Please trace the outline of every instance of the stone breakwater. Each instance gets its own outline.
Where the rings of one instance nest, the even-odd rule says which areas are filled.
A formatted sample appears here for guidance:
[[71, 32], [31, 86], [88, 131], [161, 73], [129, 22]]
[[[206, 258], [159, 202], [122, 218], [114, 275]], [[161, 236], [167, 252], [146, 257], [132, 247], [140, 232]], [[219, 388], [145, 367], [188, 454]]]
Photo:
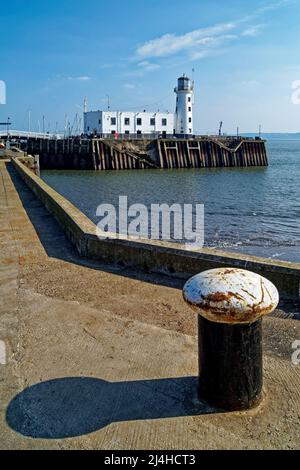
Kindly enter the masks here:
[[35, 175], [18, 160], [14, 158], [13, 165], [27, 185], [42, 202], [48, 210], [57, 220], [81, 256], [122, 266], [129, 266], [140, 269], [146, 272], [155, 272], [182, 279], [186, 279], [202, 271], [219, 267], [234, 267], [251, 270], [267, 278], [274, 283], [281, 295], [294, 297], [299, 300], [300, 268], [299, 263], [292, 263], [224, 252], [219, 250], [204, 248], [200, 250], [188, 250], [185, 246], [167, 242], [143, 240], [130, 238], [125, 240], [115, 233], [107, 234], [108, 239], [98, 239], [96, 225], [76, 207]]

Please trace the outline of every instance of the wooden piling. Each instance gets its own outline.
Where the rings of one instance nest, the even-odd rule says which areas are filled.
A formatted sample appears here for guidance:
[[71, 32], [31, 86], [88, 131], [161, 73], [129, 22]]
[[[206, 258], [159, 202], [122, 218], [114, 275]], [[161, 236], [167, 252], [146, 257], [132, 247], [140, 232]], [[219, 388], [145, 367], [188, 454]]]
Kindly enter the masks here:
[[[151, 151], [151, 157], [153, 164], [147, 162], [141, 155], [140, 151], [134, 152], [131, 147], [127, 151], [125, 143], [122, 149], [117, 143], [103, 139], [80, 139], [68, 138], [59, 140], [55, 139], [28, 139], [27, 153], [41, 155], [41, 168], [60, 168], [73, 169], [79, 167], [89, 168], [96, 171], [147, 168], [164, 168], [168, 169], [179, 168], [240, 167], [267, 166], [268, 162], [265, 141], [258, 139], [215, 138], [203, 137], [193, 139], [156, 139], [156, 147], [152, 146], [152, 150], [156, 148], [156, 158]], [[75, 159], [76, 153], [80, 157]]]

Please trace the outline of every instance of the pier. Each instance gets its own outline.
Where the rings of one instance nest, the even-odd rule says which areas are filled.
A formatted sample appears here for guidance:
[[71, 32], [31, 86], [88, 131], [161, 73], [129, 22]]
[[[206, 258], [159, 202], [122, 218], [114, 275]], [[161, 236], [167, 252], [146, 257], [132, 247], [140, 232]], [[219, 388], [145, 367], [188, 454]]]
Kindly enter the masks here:
[[108, 170], [154, 169], [197, 168], [230, 167], [244, 167], [267, 166], [268, 160], [265, 141], [259, 138], [244, 138], [205, 136], [201, 136], [193, 138], [182, 138], [178, 137], [149, 139], [116, 139], [110, 138], [92, 138], [88, 139], [78, 138], [56, 139], [29, 138], [27, 144], [27, 153], [33, 155], [39, 155], [41, 169], [75, 169], [101, 171]]
[[59, 225], [20, 177], [16, 168], [9, 162], [0, 161], [0, 247], [0, 265], [1, 291], [0, 316], [1, 338], [7, 345], [7, 364], [0, 368], [2, 386], [0, 431], [2, 446], [9, 449], [166, 449], [299, 449], [299, 397], [300, 369], [291, 362], [291, 343], [300, 336], [300, 323], [290, 318], [277, 318], [288, 314], [289, 308], [281, 305], [274, 317], [266, 318], [264, 325], [264, 367], [266, 394], [258, 408], [245, 412], [221, 413], [198, 400], [198, 344], [196, 336], [196, 319], [182, 299], [183, 280], [164, 275], [146, 273], [82, 258], [73, 248]]

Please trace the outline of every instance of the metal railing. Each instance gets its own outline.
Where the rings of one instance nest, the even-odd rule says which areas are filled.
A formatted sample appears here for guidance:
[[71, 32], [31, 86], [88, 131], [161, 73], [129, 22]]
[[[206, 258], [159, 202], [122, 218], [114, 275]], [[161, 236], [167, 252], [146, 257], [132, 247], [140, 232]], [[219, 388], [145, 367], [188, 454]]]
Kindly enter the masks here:
[[[143, 140], [166, 139], [170, 140], [175, 139], [187, 139], [191, 140], [200, 139], [206, 140], [208, 139], [217, 140], [221, 142], [235, 141], [252, 140], [262, 140], [258, 137], [232, 136], [228, 135], [224, 136], [214, 135], [192, 134], [164, 134], [160, 133], [142, 134], [134, 134], [136, 133], [126, 134], [97, 133], [90, 135], [82, 135], [81, 138], [96, 138], [116, 141], [121, 140]], [[80, 135], [75, 137], [80, 138]]]
[[133, 133], [128, 134], [120, 133], [116, 134], [106, 133], [95, 133], [86, 137], [93, 138], [99, 138], [116, 141], [121, 140], [151, 140], [159, 138], [164, 139], [179, 139], [177, 138], [186, 139], [194, 139], [198, 137], [196, 135], [186, 134], [178, 134], [170, 133], [172, 134], [165, 133], [156, 132], [152, 133], [141, 133], [143, 134]]
[[141, 134], [134, 133], [126, 134], [96, 133], [92, 134], [70, 135], [43, 133], [12, 130], [7, 133], [7, 131], [0, 131], [0, 139], [8, 139], [12, 141], [15, 139], [22, 139], [26, 140], [30, 138], [50, 140], [71, 139], [103, 139], [115, 141], [138, 140], [143, 140], [166, 139], [170, 140], [181, 139], [187, 139], [191, 140], [200, 139], [206, 140], [208, 139], [217, 140], [220, 142], [236, 141], [251, 140], [263, 140], [259, 137], [233, 136], [204, 135], [202, 134], [166, 134], [157, 132], [148, 134], [143, 133]]
[[15, 130], [9, 130], [9, 132], [5, 131], [0, 131], [0, 138], [3, 138], [8, 139], [6, 138], [12, 139], [16, 138], [20, 139], [22, 138], [26, 139], [30, 138], [49, 139], [55, 139], [55, 138], [59, 139], [63, 138], [63, 135], [57, 134], [44, 133], [36, 132], [21, 131]]

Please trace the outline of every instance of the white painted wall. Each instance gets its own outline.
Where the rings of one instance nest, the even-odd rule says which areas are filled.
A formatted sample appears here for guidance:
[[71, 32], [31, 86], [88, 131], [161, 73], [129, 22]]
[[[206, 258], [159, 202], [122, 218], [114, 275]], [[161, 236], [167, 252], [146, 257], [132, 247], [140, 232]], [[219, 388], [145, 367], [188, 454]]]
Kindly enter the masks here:
[[[193, 134], [194, 125], [193, 120], [193, 115], [194, 93], [193, 86], [190, 80], [186, 77], [181, 77], [178, 81], [178, 87], [175, 88], [175, 93], [177, 94], [176, 107], [175, 128], [176, 134]], [[188, 86], [182, 89], [180, 82], [183, 78]]]
[[[140, 133], [145, 134], [152, 134], [157, 133], [161, 134], [164, 132], [168, 134], [173, 134], [175, 122], [174, 113], [158, 113], [140, 112], [136, 113], [132, 112], [96, 111], [97, 112], [92, 111], [84, 114], [84, 133], [89, 134], [95, 132], [102, 134], [110, 134], [113, 132], [121, 134], [136, 134]], [[151, 120], [155, 120], [155, 125]]]

